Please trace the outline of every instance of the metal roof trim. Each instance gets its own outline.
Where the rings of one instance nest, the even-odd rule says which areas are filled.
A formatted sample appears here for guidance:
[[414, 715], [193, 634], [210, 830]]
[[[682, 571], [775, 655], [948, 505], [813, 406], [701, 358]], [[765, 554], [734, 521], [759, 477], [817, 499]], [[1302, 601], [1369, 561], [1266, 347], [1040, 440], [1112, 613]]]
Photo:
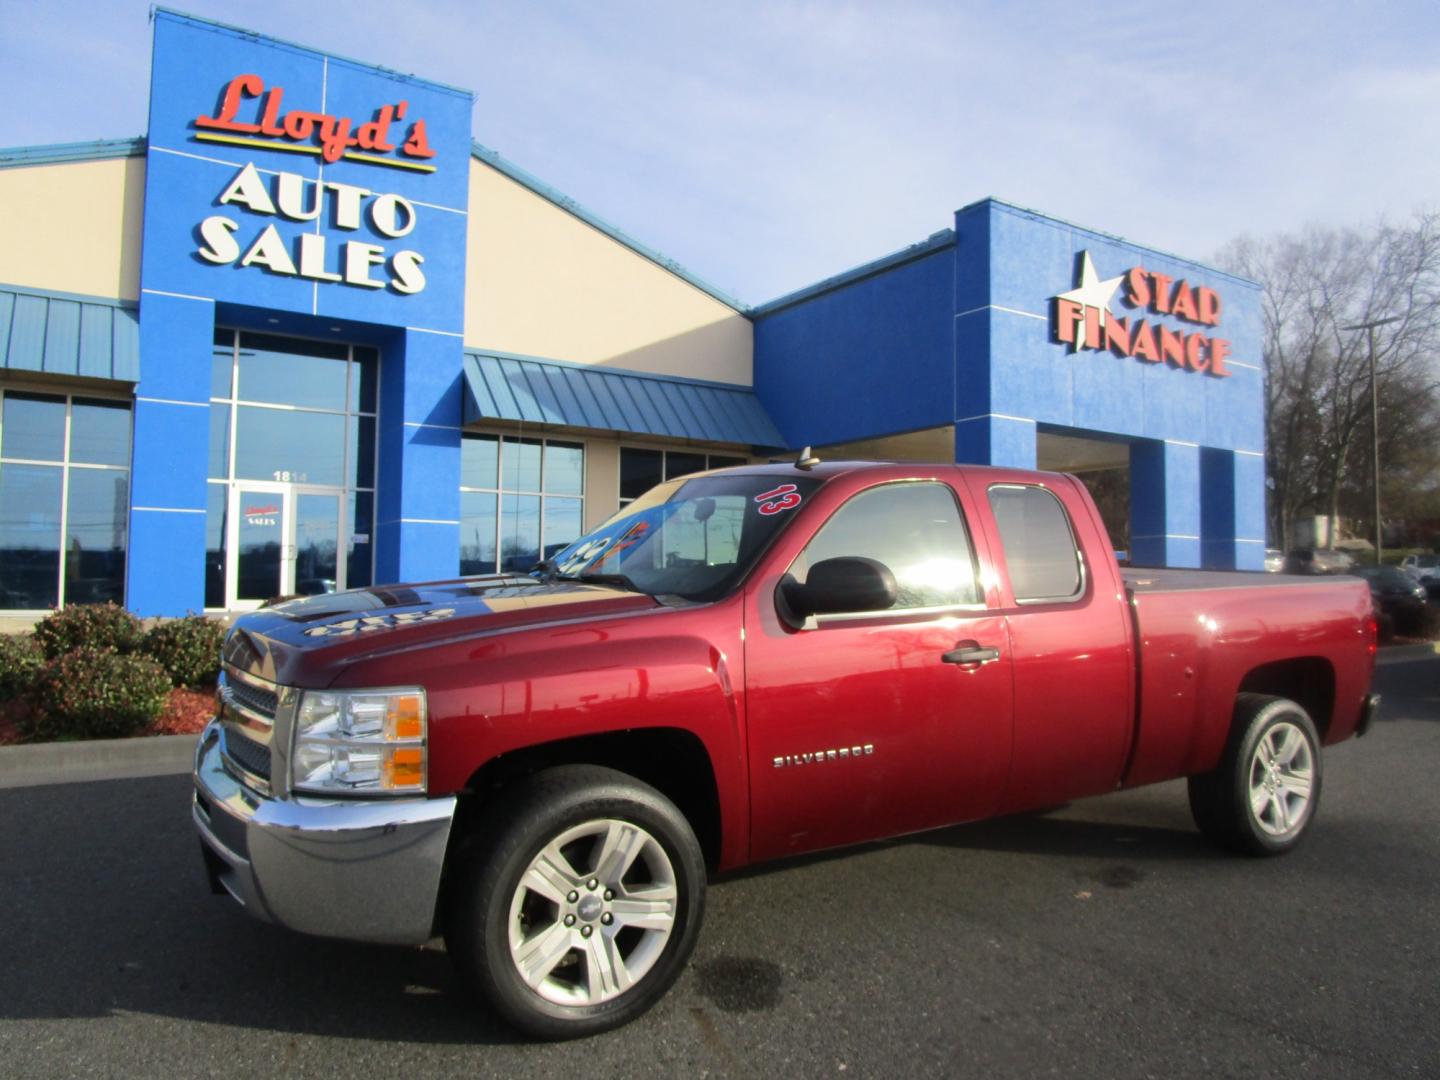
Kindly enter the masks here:
[[13, 168], [52, 164], [108, 160], [143, 156], [146, 151], [146, 138], [140, 137], [5, 148], [0, 148], [0, 168]]
[[469, 348], [464, 353], [463, 368], [467, 391], [464, 419], [466, 425], [483, 420], [547, 424], [665, 438], [692, 438], [706, 441], [768, 447], [783, 446], [781, 436], [751, 388], [619, 369], [604, 368]]

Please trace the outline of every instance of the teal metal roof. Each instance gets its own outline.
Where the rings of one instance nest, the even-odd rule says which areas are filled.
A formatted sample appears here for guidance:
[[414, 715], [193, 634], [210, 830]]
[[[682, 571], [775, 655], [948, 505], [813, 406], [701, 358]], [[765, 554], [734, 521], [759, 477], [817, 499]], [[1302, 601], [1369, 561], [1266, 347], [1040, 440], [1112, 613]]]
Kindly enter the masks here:
[[138, 382], [140, 372], [138, 311], [135, 305], [107, 299], [25, 289], [0, 285], [0, 369]]
[[542, 423], [664, 437], [684, 438], [776, 448], [785, 444], [751, 388], [497, 353], [465, 352], [464, 369], [467, 391], [464, 421], [497, 420]]

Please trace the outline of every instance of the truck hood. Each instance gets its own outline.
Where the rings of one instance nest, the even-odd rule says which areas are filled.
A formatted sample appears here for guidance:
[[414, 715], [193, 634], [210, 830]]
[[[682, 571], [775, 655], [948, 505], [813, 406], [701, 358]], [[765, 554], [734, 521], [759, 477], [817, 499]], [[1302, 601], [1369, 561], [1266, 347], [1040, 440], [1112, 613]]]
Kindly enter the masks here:
[[363, 658], [420, 647], [442, 640], [553, 623], [659, 609], [660, 604], [650, 595], [628, 592], [614, 586], [570, 581], [545, 582], [526, 576], [499, 576], [369, 588], [292, 600], [238, 618], [222, 648], [222, 658], [232, 666], [274, 683], [315, 688], [331, 685], [342, 669]]

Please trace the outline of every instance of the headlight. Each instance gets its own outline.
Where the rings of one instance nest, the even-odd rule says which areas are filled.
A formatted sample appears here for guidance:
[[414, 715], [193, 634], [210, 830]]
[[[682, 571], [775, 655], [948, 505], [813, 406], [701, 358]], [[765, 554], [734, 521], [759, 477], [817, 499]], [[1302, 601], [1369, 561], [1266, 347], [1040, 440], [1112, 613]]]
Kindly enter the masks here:
[[427, 780], [427, 720], [425, 692], [420, 687], [379, 690], [303, 692], [296, 716], [292, 764], [293, 790], [320, 793], [424, 794]]

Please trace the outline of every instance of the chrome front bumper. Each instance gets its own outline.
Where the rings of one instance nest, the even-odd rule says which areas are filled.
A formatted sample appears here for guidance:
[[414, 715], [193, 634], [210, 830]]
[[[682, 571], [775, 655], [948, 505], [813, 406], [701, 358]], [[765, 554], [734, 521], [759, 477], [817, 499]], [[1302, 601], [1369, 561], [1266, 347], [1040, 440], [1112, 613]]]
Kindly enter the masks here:
[[222, 763], [224, 730], [213, 720], [202, 734], [195, 755], [193, 817], [198, 828], [212, 887], [227, 891], [254, 916], [306, 933], [376, 943], [419, 944], [431, 938], [443, 864], [456, 803], [456, 798], [343, 800], [305, 797], [271, 798], [239, 781]]

